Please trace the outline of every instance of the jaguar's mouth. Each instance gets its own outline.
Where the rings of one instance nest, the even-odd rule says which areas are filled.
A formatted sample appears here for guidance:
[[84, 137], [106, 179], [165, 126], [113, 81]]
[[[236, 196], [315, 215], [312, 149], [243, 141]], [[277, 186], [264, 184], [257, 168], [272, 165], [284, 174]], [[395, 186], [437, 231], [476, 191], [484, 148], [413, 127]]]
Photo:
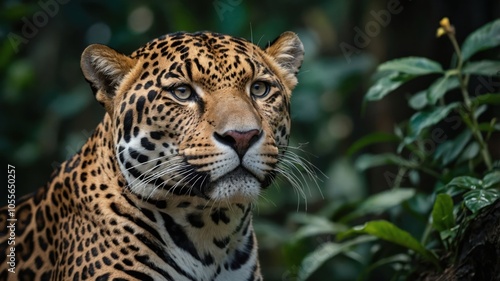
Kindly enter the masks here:
[[211, 199], [218, 200], [241, 201], [252, 201], [256, 200], [262, 188], [263, 184], [256, 176], [242, 166], [239, 166], [232, 171], [227, 173], [211, 183], [208, 195]]
[[230, 174], [242, 175], [246, 175], [255, 177], [258, 181], [259, 179], [260, 178], [256, 175], [250, 170], [246, 168], [241, 164], [239, 166], [232, 171], [225, 175], [223, 176], [232, 175]]

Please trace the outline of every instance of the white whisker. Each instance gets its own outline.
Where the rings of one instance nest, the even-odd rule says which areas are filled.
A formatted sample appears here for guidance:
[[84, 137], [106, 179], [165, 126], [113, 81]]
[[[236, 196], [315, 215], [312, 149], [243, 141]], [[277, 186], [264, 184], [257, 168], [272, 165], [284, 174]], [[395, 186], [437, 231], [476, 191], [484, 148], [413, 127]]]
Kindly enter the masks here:
[[277, 176], [272, 178], [278, 188], [279, 186], [280, 177], [290, 184], [297, 195], [297, 208], [299, 208], [300, 198], [304, 200], [306, 210], [307, 208], [307, 196], [304, 190], [306, 186], [310, 197], [312, 193], [309, 182], [313, 182], [323, 198], [323, 195], [318, 182], [322, 177], [326, 177], [316, 166], [306, 159], [291, 150], [296, 150], [304, 152], [300, 146], [296, 147], [288, 146], [280, 146], [279, 149], [284, 152], [279, 154], [279, 160], [274, 170]]

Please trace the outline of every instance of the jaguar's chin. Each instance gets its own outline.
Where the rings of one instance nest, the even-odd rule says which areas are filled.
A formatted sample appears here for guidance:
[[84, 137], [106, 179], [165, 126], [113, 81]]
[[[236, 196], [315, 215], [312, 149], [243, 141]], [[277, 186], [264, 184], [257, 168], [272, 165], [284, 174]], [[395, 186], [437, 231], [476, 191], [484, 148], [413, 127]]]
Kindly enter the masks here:
[[263, 187], [263, 183], [258, 180], [254, 175], [244, 168], [239, 167], [211, 183], [209, 195], [210, 199], [218, 201], [224, 201], [246, 203], [255, 201], [258, 197]]

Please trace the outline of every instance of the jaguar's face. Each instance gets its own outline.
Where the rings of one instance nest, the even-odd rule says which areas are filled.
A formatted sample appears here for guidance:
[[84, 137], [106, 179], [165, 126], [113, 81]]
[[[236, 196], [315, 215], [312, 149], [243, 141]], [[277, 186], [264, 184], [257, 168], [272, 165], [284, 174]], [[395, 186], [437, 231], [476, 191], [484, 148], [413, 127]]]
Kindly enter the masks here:
[[247, 41], [229, 36], [211, 33], [177, 33], [156, 39], [133, 53], [130, 57], [123, 56], [104, 46], [92, 46], [83, 53], [82, 66], [87, 78], [97, 88], [96, 95], [113, 119], [117, 160], [121, 170], [131, 190], [144, 197], [164, 198], [171, 195], [192, 195], [214, 200], [247, 201], [256, 198], [261, 190], [270, 184], [276, 172], [276, 166], [287, 144], [290, 130], [289, 106], [291, 91], [297, 82], [295, 77], [303, 58], [303, 47], [296, 35], [292, 33], [285, 33], [264, 50]]

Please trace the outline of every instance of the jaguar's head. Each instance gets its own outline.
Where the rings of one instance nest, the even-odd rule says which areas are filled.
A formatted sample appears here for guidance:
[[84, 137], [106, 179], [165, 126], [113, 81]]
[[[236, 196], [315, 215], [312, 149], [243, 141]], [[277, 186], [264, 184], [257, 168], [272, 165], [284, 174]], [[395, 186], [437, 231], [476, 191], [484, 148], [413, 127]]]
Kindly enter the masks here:
[[148, 43], [127, 57], [104, 45], [91, 45], [83, 53], [81, 62], [83, 73], [91, 85], [98, 101], [103, 104], [112, 121], [111, 127], [116, 157], [121, 171], [131, 191], [146, 198], [163, 198], [174, 195], [191, 195], [213, 200], [225, 200], [233, 202], [247, 202], [256, 198], [262, 189], [269, 185], [277, 173], [277, 165], [287, 145], [290, 131], [290, 102], [291, 92], [297, 82], [296, 76], [303, 60], [303, 45], [295, 33], [285, 32], [264, 49], [242, 39], [214, 33], [204, 32], [200, 33], [176, 33], [163, 36]]

